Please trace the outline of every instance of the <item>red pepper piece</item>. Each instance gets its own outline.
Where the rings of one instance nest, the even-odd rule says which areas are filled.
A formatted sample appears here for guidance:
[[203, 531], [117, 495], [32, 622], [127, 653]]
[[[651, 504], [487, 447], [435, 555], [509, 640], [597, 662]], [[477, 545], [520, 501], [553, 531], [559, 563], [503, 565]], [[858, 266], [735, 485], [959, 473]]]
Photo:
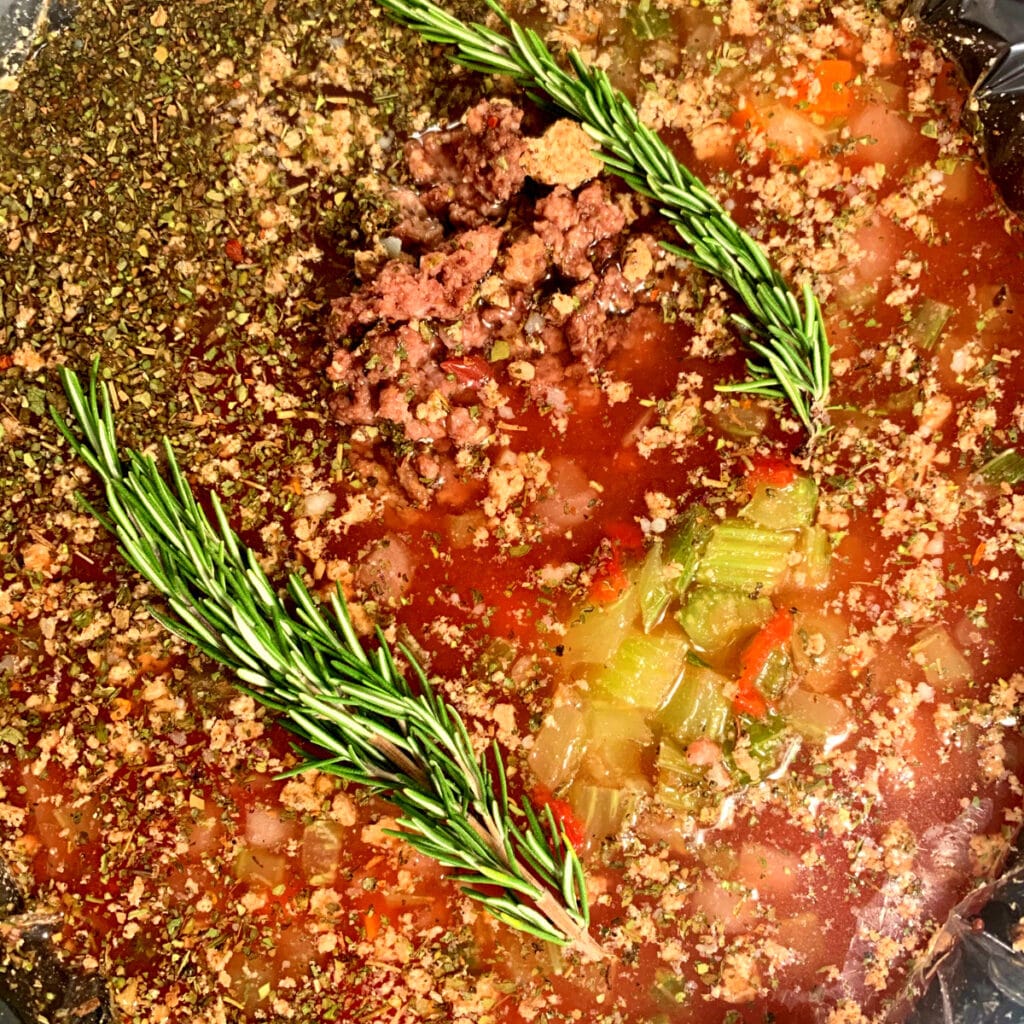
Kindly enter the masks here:
[[757, 688], [756, 683], [772, 653], [789, 644], [793, 634], [793, 615], [788, 608], [779, 608], [756, 635], [751, 639], [740, 658], [740, 672], [737, 682], [737, 693], [733, 700], [733, 711], [759, 718], [767, 714], [768, 706], [763, 696]]
[[793, 483], [798, 472], [787, 457], [777, 455], [755, 456], [751, 469], [746, 476], [746, 486], [751, 494], [755, 491], [758, 485], [763, 484], [768, 487], [783, 488]]
[[607, 524], [605, 528], [605, 534], [615, 547], [630, 551], [642, 551], [644, 547], [644, 536], [642, 530], [636, 523], [629, 521], [614, 521]]
[[489, 364], [480, 356], [473, 355], [453, 358], [441, 362], [441, 368], [445, 373], [454, 376], [457, 382], [463, 385], [477, 385], [492, 375]]
[[533, 790], [531, 796], [532, 802], [539, 807], [549, 807], [558, 825], [565, 834], [575, 849], [580, 849], [586, 840], [586, 831], [583, 824], [576, 815], [567, 801], [556, 797], [545, 787], [539, 786]]
[[590, 586], [589, 595], [591, 602], [599, 604], [611, 604], [628, 588], [629, 581], [623, 568], [619, 548], [613, 544], [611, 554], [598, 567], [594, 578]]

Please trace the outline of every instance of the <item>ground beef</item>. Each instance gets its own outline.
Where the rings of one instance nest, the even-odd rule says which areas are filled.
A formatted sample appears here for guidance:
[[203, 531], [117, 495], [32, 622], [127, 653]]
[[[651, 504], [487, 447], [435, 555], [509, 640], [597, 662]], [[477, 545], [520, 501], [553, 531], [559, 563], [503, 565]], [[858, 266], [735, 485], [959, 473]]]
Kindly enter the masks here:
[[557, 186], [551, 194], [537, 203], [538, 220], [534, 223], [537, 234], [548, 248], [553, 262], [564, 275], [576, 280], [584, 280], [594, 275], [595, 271], [590, 255], [608, 257], [610, 247], [604, 247], [603, 252], [592, 253], [597, 243], [606, 241], [622, 232], [625, 225], [625, 216], [619, 207], [608, 201], [605, 186], [602, 182], [594, 182], [575, 195], [563, 186]]
[[[405, 148], [410, 171], [421, 192], [406, 190], [394, 194], [397, 219], [392, 235], [401, 242], [402, 253], [384, 262], [355, 292], [334, 301], [325, 332], [334, 352], [327, 375], [338, 385], [330, 409], [343, 424], [368, 428], [359, 458], [392, 460], [374, 477], [398, 488], [415, 504], [426, 504], [432, 490], [454, 478], [460, 449], [486, 449], [497, 440], [499, 422], [526, 399], [561, 416], [571, 411], [575, 395], [593, 390], [588, 380], [614, 347], [618, 333], [610, 323], [652, 299], [653, 270], [647, 276], [623, 275], [631, 240], [625, 214], [608, 181], [595, 181], [576, 191], [529, 182], [521, 168], [528, 140], [521, 134], [522, 112], [506, 102], [483, 102], [469, 111], [461, 125], [423, 134]], [[381, 437], [391, 445], [390, 454], [369, 451]]]
[[442, 216], [454, 225], [474, 227], [503, 216], [510, 202], [522, 187], [524, 181], [523, 160], [527, 144], [520, 130], [524, 112], [508, 103], [484, 101], [468, 111], [460, 125], [450, 129], [426, 132], [406, 145], [406, 158], [413, 180], [425, 190], [421, 198], [425, 208], [436, 216]]

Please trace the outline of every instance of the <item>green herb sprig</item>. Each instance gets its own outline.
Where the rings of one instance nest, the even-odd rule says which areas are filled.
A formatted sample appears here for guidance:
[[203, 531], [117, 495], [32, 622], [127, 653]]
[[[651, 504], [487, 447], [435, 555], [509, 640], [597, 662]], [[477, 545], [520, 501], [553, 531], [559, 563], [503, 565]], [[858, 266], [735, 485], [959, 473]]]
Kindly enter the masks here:
[[244, 689], [279, 714], [282, 724], [326, 755], [304, 761], [295, 771], [316, 768], [379, 793], [401, 810], [399, 836], [449, 869], [452, 879], [499, 920], [530, 934], [596, 958], [605, 954], [589, 933], [589, 913], [583, 868], [572, 844], [550, 810], [510, 800], [502, 756], [496, 744], [478, 756], [461, 717], [437, 695], [415, 657], [403, 646], [398, 649], [411, 667], [415, 688], [404, 677], [381, 633], [376, 651], [366, 651], [356, 635], [340, 587], [332, 597], [332, 616], [324, 616], [298, 575], [288, 578], [288, 604], [277, 593], [256, 558], [231, 529], [217, 495], [211, 492], [212, 522], [200, 508], [178, 466], [169, 442], [164, 441], [167, 481], [151, 456], [118, 450], [109, 394], [97, 383], [98, 364], [93, 365], [86, 393], [76, 375], [62, 367], [61, 380], [80, 435], [51, 407], [53, 418], [76, 454], [102, 479], [108, 514], [87, 507], [117, 539], [122, 556], [164, 596], [168, 608], [153, 613], [164, 626], [235, 672]]
[[746, 334], [753, 357], [747, 360], [749, 380], [719, 386], [721, 390], [788, 400], [813, 439], [824, 429], [830, 384], [830, 349], [819, 303], [807, 282], [796, 297], [760, 245], [739, 227], [695, 175], [681, 164], [655, 132], [641, 123], [634, 107], [622, 92], [612, 87], [604, 70], [587, 66], [575, 50], [568, 55], [574, 75], [563, 70], [538, 34], [517, 24], [496, 0], [486, 0], [507, 31], [507, 36], [478, 23], [463, 23], [429, 0], [376, 0], [393, 19], [433, 42], [456, 48], [451, 60], [478, 72], [512, 77], [536, 103], [555, 107], [579, 121], [596, 144], [596, 151], [609, 171], [618, 175], [634, 190], [652, 200], [685, 244], [664, 247], [723, 281], [742, 301], [750, 315], [733, 317]]

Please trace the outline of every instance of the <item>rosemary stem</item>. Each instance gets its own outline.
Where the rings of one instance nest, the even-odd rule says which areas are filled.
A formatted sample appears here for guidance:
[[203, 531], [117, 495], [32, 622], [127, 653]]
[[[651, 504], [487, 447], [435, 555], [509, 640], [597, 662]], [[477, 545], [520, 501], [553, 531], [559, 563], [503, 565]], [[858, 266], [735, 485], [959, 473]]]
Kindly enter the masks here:
[[518, 805], [509, 800], [504, 763], [497, 748], [478, 758], [459, 714], [436, 695], [420, 665], [407, 649], [403, 651], [418, 686], [410, 686], [379, 632], [380, 647], [371, 655], [356, 635], [340, 588], [332, 599], [334, 619], [324, 616], [297, 575], [288, 580], [289, 607], [271, 585], [253, 554], [239, 541], [214, 495], [214, 523], [203, 514], [166, 444], [168, 487], [151, 457], [117, 449], [111, 403], [106, 389], [98, 384], [98, 362], [93, 364], [87, 392], [72, 372], [60, 369], [75, 431], [53, 407], [50, 413], [74, 452], [102, 479], [111, 516], [100, 520], [114, 533], [124, 558], [167, 599], [167, 608], [153, 613], [169, 629], [235, 671], [247, 691], [279, 715], [283, 724], [326, 756], [311, 757], [300, 747], [298, 772], [313, 767], [374, 791], [397, 805], [402, 838], [449, 869], [450, 878], [498, 919], [539, 939], [574, 948], [585, 957], [603, 957], [605, 953], [589, 933], [589, 910], [584, 873], [575, 849], [548, 809], [539, 818], [526, 798]]
[[506, 34], [476, 23], [462, 23], [430, 0], [376, 0], [390, 17], [433, 42], [454, 48], [450, 59], [480, 73], [510, 76], [532, 97], [545, 98], [558, 109], [578, 121], [593, 140], [606, 168], [655, 203], [684, 244], [662, 247], [722, 281], [745, 305], [750, 317], [732, 317], [745, 335], [754, 355], [747, 361], [748, 380], [719, 386], [720, 390], [787, 399], [813, 440], [826, 428], [831, 354], [821, 309], [806, 282], [802, 288], [803, 303], [799, 302], [758, 242], [737, 225], [724, 208], [691, 171], [680, 163], [658, 134], [643, 124], [627, 96], [612, 86], [604, 70], [588, 66], [574, 50], [568, 55], [573, 75], [562, 69], [537, 33], [516, 24], [497, 0], [486, 0]]

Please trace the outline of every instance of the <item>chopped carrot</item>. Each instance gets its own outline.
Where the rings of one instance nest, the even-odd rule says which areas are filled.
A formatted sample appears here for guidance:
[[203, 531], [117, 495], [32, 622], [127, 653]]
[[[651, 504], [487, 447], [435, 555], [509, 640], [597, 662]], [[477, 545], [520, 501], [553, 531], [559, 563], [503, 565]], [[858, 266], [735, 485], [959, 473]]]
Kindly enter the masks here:
[[983, 540], [979, 543], [974, 552], [972, 558], [972, 566], [978, 566], [984, 558], [986, 553], [987, 548], [986, 541]]
[[605, 525], [605, 534], [612, 543], [622, 549], [633, 551], [641, 551], [644, 546], [644, 538], [643, 531], [636, 523], [629, 521], [614, 521]]
[[168, 672], [171, 667], [172, 661], [171, 657], [158, 658], [148, 651], [143, 651], [138, 658], [139, 674], [148, 674], [159, 675]]
[[737, 107], [730, 118], [730, 123], [737, 128], [756, 131], [764, 131], [765, 125], [765, 120], [752, 98], [741, 94], [738, 99]]
[[624, 570], [622, 555], [623, 551], [639, 552], [643, 550], [644, 544], [643, 533], [637, 524], [627, 521], [614, 521], [606, 525], [605, 530], [606, 539], [610, 544], [610, 552], [598, 566], [589, 590], [589, 598], [594, 604], [612, 604], [628, 588], [629, 580]]
[[380, 917], [375, 907], [371, 907], [364, 917], [364, 934], [367, 941], [373, 942], [379, 933], [380, 929]]
[[[798, 79], [796, 102], [799, 107], [809, 113], [829, 117], [841, 116], [849, 111], [853, 98], [851, 82], [855, 76], [855, 67], [851, 61], [842, 59], [819, 60]], [[811, 99], [811, 85], [816, 82], [820, 87]]]
[[737, 681], [737, 693], [733, 700], [733, 708], [737, 713], [750, 715], [754, 717], [764, 717], [768, 708], [767, 703], [757, 687], [757, 681], [772, 654], [789, 644], [793, 631], [793, 616], [789, 609], [780, 607], [747, 645], [740, 658], [740, 673]]
[[802, 111], [786, 103], [774, 100], [763, 101], [759, 103], [747, 96], [741, 95], [736, 109], [730, 119], [730, 123], [748, 134], [765, 136], [769, 144], [784, 162], [800, 164], [819, 157], [824, 139], [823, 130]]

